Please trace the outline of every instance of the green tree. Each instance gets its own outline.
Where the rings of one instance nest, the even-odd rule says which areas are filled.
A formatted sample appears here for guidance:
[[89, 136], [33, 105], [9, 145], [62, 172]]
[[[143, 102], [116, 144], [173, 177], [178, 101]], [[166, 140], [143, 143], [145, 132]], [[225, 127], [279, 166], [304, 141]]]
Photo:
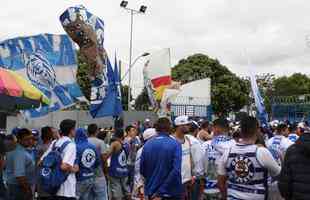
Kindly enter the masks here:
[[261, 93], [264, 98], [264, 102], [266, 109], [269, 114], [271, 114], [272, 100], [275, 97], [284, 97], [282, 101], [290, 101], [295, 98], [291, 96], [297, 96], [310, 93], [310, 79], [307, 75], [299, 73], [296, 73], [290, 76], [284, 76], [276, 78], [273, 74], [265, 74], [257, 76], [257, 82], [260, 89]]
[[78, 65], [77, 72], [76, 76], [77, 82], [78, 83], [80, 87], [82, 92], [86, 98], [86, 99], [90, 100], [91, 92], [91, 85], [90, 80], [88, 75], [89, 67], [86, 62], [85, 62], [80, 54], [79, 50], [77, 53], [78, 61]]
[[[180, 60], [178, 64], [172, 69], [172, 76], [173, 80], [182, 82], [182, 84], [201, 79], [206, 78], [211, 78], [211, 99], [212, 107], [214, 112], [219, 115], [226, 114], [232, 111], [238, 111], [249, 103], [249, 88], [245, 80], [238, 77], [230, 71], [229, 71], [227, 67], [221, 64], [218, 60], [210, 58], [206, 55], [202, 54], [195, 54], [185, 59]], [[202, 90], [203, 93], [203, 87]]]
[[274, 80], [273, 85], [274, 89], [273, 96], [291, 96], [296, 95], [309, 94], [310, 92], [310, 80], [308, 76], [304, 74], [298, 73], [296, 73], [290, 76], [286, 76], [280, 77]]
[[148, 110], [151, 105], [147, 92], [147, 89], [144, 87], [142, 91], [138, 97], [136, 98], [135, 103], [135, 109], [138, 110]]
[[[122, 85], [121, 90], [121, 94], [122, 100], [123, 110], [128, 110], [128, 92], [129, 88], [128, 85]], [[132, 94], [131, 92], [130, 96], [131, 100], [133, 99]]]

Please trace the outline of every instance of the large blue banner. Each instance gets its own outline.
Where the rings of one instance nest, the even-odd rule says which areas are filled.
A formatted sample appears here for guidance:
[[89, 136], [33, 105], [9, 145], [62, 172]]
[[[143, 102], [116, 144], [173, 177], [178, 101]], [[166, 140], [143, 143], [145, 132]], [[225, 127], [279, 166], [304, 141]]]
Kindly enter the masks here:
[[66, 35], [42, 34], [33, 36], [13, 38], [0, 43], [0, 66], [9, 69], [14, 70], [30, 81], [48, 97], [52, 100], [50, 106], [46, 106], [31, 110], [24, 111], [27, 117], [33, 118], [43, 116], [51, 112], [56, 111], [72, 105], [77, 101], [85, 99], [75, 78], [77, 66], [76, 49], [70, 38]]

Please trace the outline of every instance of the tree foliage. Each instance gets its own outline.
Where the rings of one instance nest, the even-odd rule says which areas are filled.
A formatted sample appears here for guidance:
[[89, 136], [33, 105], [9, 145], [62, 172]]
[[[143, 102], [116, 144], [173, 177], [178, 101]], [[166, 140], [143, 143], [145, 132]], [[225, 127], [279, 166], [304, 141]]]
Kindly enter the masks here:
[[[178, 64], [172, 69], [172, 76], [173, 80], [182, 82], [182, 84], [201, 79], [206, 78], [211, 78], [211, 101], [213, 110], [217, 115], [226, 114], [232, 111], [238, 111], [242, 108], [248, 103], [249, 99], [249, 89], [246, 81], [238, 77], [234, 74], [225, 66], [221, 64], [218, 60], [210, 58], [206, 55], [202, 54], [195, 54], [185, 59], [180, 60]], [[203, 93], [203, 88], [201, 88], [201, 89]]]
[[86, 99], [90, 100], [91, 92], [91, 85], [90, 80], [88, 75], [89, 67], [86, 62], [85, 62], [80, 54], [79, 50], [77, 53], [78, 61], [78, 65], [77, 72], [76, 76], [77, 82], [79, 85], [82, 91], [82, 92], [86, 98]]
[[138, 110], [149, 110], [149, 108], [151, 105], [147, 92], [147, 89], [144, 87], [142, 91], [138, 97], [136, 98], [135, 103], [135, 109]]
[[273, 96], [289, 96], [306, 94], [310, 94], [310, 80], [308, 76], [304, 74], [298, 73], [296, 73], [290, 76], [286, 76], [280, 77], [274, 80], [273, 85], [274, 89], [273, 94]]
[[[121, 90], [121, 94], [122, 100], [123, 110], [128, 110], [128, 95], [129, 91], [128, 93], [129, 88], [128, 85], [122, 85]], [[133, 99], [132, 96], [132, 92], [130, 95], [131, 100]]]
[[290, 76], [284, 76], [276, 78], [274, 75], [270, 74], [265, 74], [257, 76], [257, 82], [263, 97], [264, 97], [264, 102], [267, 112], [270, 113], [272, 112], [272, 101], [274, 97], [284, 97], [282, 98], [285, 102], [285, 99], [290, 99], [286, 97], [297, 96], [306, 94], [310, 94], [310, 79], [307, 75], [299, 73], [296, 73]]

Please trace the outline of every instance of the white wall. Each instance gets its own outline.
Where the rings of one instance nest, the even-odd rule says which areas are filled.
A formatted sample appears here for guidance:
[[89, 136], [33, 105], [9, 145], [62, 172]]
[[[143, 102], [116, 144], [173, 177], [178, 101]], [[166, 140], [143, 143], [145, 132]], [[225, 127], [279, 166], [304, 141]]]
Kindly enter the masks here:
[[[36, 128], [39, 129], [44, 126], [48, 126], [59, 127], [60, 122], [64, 119], [72, 119], [77, 121], [77, 126], [82, 127], [86, 126], [91, 123], [96, 123], [100, 127], [109, 127], [114, 125], [114, 120], [110, 117], [94, 119], [90, 116], [89, 112], [85, 111], [57, 111], [59, 112], [54, 112], [44, 117], [39, 118], [32, 120], [27, 121], [21, 116], [7, 116], [7, 124], [6, 128], [9, 134], [14, 127]], [[143, 122], [147, 118], [151, 119], [152, 121], [156, 121], [157, 115], [152, 112], [134, 111], [132, 112], [124, 112], [124, 125], [126, 126], [134, 122], [139, 121]]]

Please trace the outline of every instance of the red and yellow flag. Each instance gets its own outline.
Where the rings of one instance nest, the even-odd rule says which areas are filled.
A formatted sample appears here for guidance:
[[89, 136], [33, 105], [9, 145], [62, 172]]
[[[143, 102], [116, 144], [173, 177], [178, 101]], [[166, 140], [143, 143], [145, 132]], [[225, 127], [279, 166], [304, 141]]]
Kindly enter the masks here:
[[153, 101], [151, 100], [157, 100], [155, 101], [160, 102], [163, 96], [164, 92], [167, 87], [171, 85], [172, 82], [171, 75], [170, 49], [168, 48], [152, 53], [149, 57], [149, 59], [145, 66], [144, 71], [144, 79], [150, 84], [146, 84], [148, 91], [151, 102]]

